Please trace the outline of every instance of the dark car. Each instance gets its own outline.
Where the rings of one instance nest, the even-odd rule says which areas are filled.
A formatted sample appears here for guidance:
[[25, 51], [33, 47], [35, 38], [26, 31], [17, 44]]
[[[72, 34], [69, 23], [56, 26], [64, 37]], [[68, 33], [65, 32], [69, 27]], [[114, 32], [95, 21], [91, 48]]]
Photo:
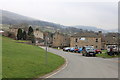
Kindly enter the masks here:
[[84, 47], [84, 49], [82, 51], [82, 55], [85, 56], [94, 56], [95, 58], [96, 54], [95, 49], [94, 48], [90, 46], [88, 46]]

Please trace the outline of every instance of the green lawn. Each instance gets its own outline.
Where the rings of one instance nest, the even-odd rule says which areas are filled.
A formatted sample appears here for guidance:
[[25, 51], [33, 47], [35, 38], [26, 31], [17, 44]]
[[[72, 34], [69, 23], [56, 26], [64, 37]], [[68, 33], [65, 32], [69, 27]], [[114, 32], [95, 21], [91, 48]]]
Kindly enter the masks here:
[[16, 40], [16, 42], [28, 42], [30, 41], [22, 40]]
[[103, 50], [102, 53], [103, 54], [98, 54], [95, 56], [105, 58], [111, 58], [120, 57], [120, 55], [116, 56], [110, 56], [107, 54], [107, 50]]
[[5, 78], [36, 78], [43, 75], [48, 73], [54, 70], [60, 66], [60, 65], [64, 64], [64, 59], [61, 57], [51, 53], [48, 53], [48, 65], [45, 64], [45, 51], [42, 49], [36, 46], [29, 45], [21, 43], [16, 43], [16, 41], [5, 37], [3, 37], [2, 40], [3, 41], [2, 48], [2, 64], [3, 62], [2, 67], [3, 73], [2, 77]]

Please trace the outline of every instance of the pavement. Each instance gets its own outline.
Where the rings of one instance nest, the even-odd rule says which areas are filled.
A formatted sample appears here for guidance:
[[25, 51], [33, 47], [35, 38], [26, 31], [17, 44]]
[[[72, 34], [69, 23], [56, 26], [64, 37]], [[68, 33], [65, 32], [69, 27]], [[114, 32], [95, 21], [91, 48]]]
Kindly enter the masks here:
[[[55, 74], [53, 75], [49, 75], [49, 78], [118, 78], [118, 58], [113, 58], [109, 59], [96, 57], [85, 57], [80, 54], [73, 53], [69, 52], [64, 52], [64, 51], [51, 48], [48, 48], [48, 51], [61, 56], [67, 60], [67, 63], [65, 67]], [[41, 47], [44, 48], [46, 47]]]

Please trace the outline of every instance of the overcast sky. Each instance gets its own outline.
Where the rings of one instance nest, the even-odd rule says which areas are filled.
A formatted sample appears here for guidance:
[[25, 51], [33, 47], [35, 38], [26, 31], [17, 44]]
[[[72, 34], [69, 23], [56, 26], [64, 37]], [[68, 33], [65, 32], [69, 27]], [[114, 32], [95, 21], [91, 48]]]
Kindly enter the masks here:
[[13, 12], [30, 17], [42, 20], [56, 23], [69, 26], [78, 25], [93, 26], [104, 29], [108, 30], [111, 29], [117, 29], [118, 25], [118, 0], [83, 0], [85, 1], [81, 0], [47, 0], [1, 0], [0, 5], [1, 5], [0, 8], [4, 10], [7, 10]]

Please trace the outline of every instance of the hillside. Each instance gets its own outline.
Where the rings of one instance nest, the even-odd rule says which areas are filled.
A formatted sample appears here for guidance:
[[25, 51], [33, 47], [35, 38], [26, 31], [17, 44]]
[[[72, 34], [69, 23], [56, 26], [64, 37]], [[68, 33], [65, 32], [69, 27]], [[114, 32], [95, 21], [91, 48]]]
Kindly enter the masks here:
[[1, 15], [0, 16], [1, 18], [2, 16], [2, 24], [14, 24], [27, 23], [30, 25], [44, 26], [58, 27], [64, 27], [61, 25], [49, 22], [39, 20], [32, 18], [31, 18], [21, 15], [8, 11], [2, 10], [0, 10], [0, 14], [3, 14]]
[[59, 56], [56, 55], [51, 53], [48, 53], [48, 65], [45, 64], [45, 50], [42, 49], [36, 46], [29, 45], [21, 43], [15, 43], [18, 41], [10, 39], [5, 37], [3, 37], [2, 40], [3, 41], [2, 44], [2, 69], [3, 67], [2, 72], [3, 78], [12, 78], [11, 80], [15, 80], [13, 78], [34, 78], [39, 77], [50, 72], [54, 70], [64, 63], [64, 59]]
[[[0, 11], [0, 18], [2, 18], [2, 24], [9, 24], [7, 25], [12, 24], [17, 24], [26, 23], [30, 25], [36, 26], [40, 26], [38, 27], [45, 31], [49, 31], [53, 32], [58, 30], [63, 33], [66, 33], [66, 31], [66, 30], [70, 31], [68, 32], [67, 33], [71, 34], [70, 33], [80, 32], [80, 29], [85, 30], [99, 31], [100, 30], [104, 32], [107, 32], [105, 30], [94, 27], [88, 26], [76, 25], [78, 26], [65, 26], [63, 25], [50, 22], [39, 20], [32, 18], [31, 18], [17, 14], [9, 11], [1, 10]], [[0, 22], [1, 24], [1, 20]], [[48, 27], [49, 25], [49, 29]]]
[[86, 30], [87, 28], [87, 30], [100, 31], [106, 32], [107, 31], [93, 26], [89, 26], [77, 25], [78, 26], [73, 26], [76, 28]]

